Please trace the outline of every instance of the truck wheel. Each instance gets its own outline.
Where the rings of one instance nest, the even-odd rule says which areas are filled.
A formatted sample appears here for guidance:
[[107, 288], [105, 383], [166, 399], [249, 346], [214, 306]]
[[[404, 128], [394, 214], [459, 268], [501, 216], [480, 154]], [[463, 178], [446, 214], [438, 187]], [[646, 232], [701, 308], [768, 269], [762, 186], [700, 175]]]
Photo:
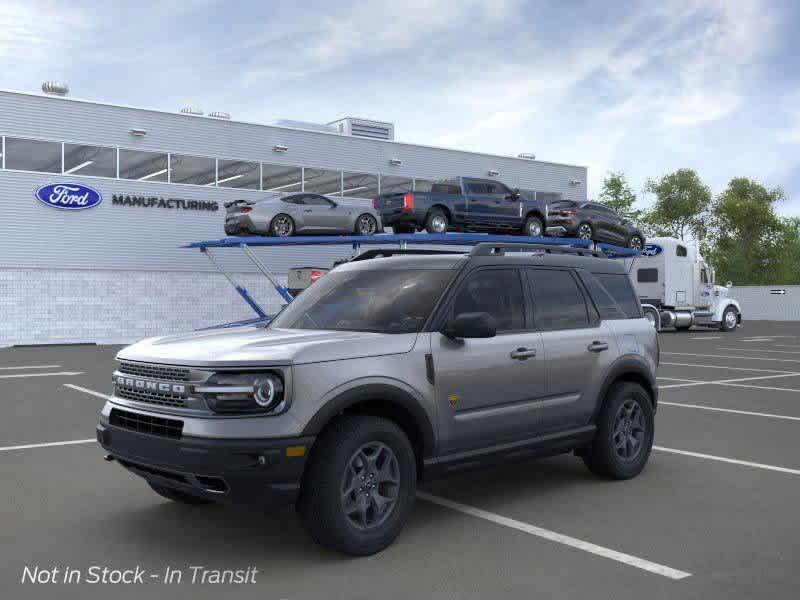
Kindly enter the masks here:
[[658, 310], [654, 307], [649, 305], [642, 308], [644, 317], [648, 320], [656, 331], [660, 331], [660, 314]]
[[722, 320], [720, 326], [721, 331], [730, 332], [736, 329], [738, 325], [738, 314], [736, 310], [733, 306], [728, 306], [724, 311], [722, 316]]
[[576, 232], [576, 237], [580, 239], [592, 240], [594, 234], [593, 229], [590, 223], [584, 222], [579, 225]]
[[610, 387], [597, 421], [597, 432], [591, 446], [587, 449], [582, 458], [591, 472], [597, 475], [614, 479], [628, 479], [636, 476], [642, 471], [650, 455], [654, 436], [654, 421], [651, 400], [644, 388], [638, 384], [630, 382], [617, 382]]
[[163, 497], [170, 500], [184, 504], [193, 505], [201, 505], [211, 503], [211, 500], [201, 497], [189, 494], [148, 481], [149, 486], [158, 494]]
[[641, 236], [634, 234], [628, 240], [627, 246], [632, 249], [641, 251], [643, 248], [643, 240]]
[[295, 225], [293, 219], [287, 215], [282, 213], [275, 216], [270, 223], [270, 231], [273, 236], [280, 237], [289, 237], [295, 232]]
[[304, 476], [297, 509], [314, 540], [326, 547], [351, 555], [363, 556], [377, 553], [392, 543], [403, 527], [413, 506], [417, 479], [415, 454], [404, 432], [393, 422], [379, 417], [354, 415], [337, 418], [321, 435], [314, 447]]
[[425, 228], [428, 233], [442, 234], [446, 233], [449, 225], [448, 219], [446, 215], [442, 210], [434, 208], [428, 213], [425, 224]]
[[523, 235], [534, 237], [541, 237], [544, 231], [544, 226], [542, 221], [539, 217], [533, 216], [527, 217], [527, 219], [523, 227]]

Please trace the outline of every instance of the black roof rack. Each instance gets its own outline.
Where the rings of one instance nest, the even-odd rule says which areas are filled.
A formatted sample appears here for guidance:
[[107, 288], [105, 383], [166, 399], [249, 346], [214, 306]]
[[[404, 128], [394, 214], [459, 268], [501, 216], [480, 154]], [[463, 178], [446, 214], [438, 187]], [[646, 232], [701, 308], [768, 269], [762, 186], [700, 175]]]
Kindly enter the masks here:
[[416, 249], [382, 248], [368, 250], [348, 260], [341, 262], [351, 262], [382, 257], [387, 257], [399, 255], [443, 255], [466, 254], [465, 250], [445, 250], [423, 249]]
[[485, 242], [476, 244], [470, 252], [470, 256], [487, 256], [504, 254], [508, 251], [521, 252], [530, 250], [550, 254], [568, 254], [591, 257], [606, 258], [607, 256], [602, 251], [570, 246], [541, 243], [510, 242], [498, 244], [499, 243]]

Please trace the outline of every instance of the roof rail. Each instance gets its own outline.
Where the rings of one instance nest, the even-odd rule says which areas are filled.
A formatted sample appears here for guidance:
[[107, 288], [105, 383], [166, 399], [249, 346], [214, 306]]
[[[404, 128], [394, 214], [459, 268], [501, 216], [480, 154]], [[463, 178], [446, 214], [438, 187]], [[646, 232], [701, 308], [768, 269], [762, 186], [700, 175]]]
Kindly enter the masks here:
[[465, 251], [456, 249], [448, 250], [418, 249], [409, 249], [390, 248], [386, 249], [371, 249], [355, 256], [347, 262], [351, 262], [371, 259], [376, 258], [382, 258], [400, 255], [454, 255], [458, 254], [463, 255], [467, 253]]
[[476, 244], [470, 252], [470, 256], [485, 256], [505, 254], [507, 250], [518, 252], [528, 250], [539, 251], [550, 254], [552, 253], [571, 254], [582, 256], [589, 256], [603, 258], [608, 256], [601, 251], [590, 248], [584, 248], [571, 246], [542, 243], [530, 243], [520, 242], [500, 243], [484, 242]]

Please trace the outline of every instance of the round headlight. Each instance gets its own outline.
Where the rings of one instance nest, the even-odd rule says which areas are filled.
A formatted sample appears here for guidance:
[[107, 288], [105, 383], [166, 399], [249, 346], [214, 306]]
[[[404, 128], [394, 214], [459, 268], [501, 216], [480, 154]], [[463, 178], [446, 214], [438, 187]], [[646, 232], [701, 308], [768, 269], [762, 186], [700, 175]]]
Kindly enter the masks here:
[[256, 380], [253, 385], [254, 391], [254, 397], [256, 404], [261, 407], [267, 409], [273, 408], [279, 404], [282, 399], [283, 392], [282, 385], [279, 379], [275, 377], [267, 376]]

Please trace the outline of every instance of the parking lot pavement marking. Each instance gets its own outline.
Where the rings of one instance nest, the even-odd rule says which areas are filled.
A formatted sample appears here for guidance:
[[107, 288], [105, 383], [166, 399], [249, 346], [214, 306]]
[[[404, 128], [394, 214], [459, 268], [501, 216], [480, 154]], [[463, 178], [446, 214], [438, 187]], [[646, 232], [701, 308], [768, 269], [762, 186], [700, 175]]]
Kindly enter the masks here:
[[726, 365], [711, 365], [688, 363], [665, 362], [663, 360], [659, 365], [678, 366], [691, 367], [706, 368], [721, 369], [741, 371], [745, 371], [769, 373], [782, 373], [789, 374], [793, 372], [787, 371], [768, 369], [762, 369], [748, 368]]
[[762, 386], [745, 384], [737, 383], [720, 383], [719, 385], [727, 386], [732, 387], [737, 387], [755, 389], [774, 391], [791, 392], [797, 393], [800, 392], [800, 389], [786, 388], [776, 387], [772, 386]]
[[482, 519], [532, 535], [568, 546], [675, 580], [680, 580], [688, 577], [692, 574], [605, 547], [536, 526], [441, 497], [418, 491], [416, 496], [423, 500], [478, 518]]
[[83, 387], [71, 384], [63, 384], [65, 387], [84, 393], [100, 398], [105, 399], [109, 399], [110, 397], [109, 395], [105, 394]]
[[52, 376], [70, 376], [81, 375], [85, 372], [49, 372], [47, 373], [36, 373], [14, 374], [6, 374], [0, 375], [0, 379], [21, 378], [41, 377]]
[[706, 337], [698, 336], [696, 337], [690, 337], [687, 339], [694, 340], [711, 340], [722, 339], [722, 336], [712, 336]]
[[657, 380], [673, 381], [697, 383], [704, 383], [699, 380], [686, 379], [667, 377], [657, 376]]
[[800, 349], [800, 345], [779, 344], [773, 344], [773, 346], [778, 347], [787, 348], [791, 348]]
[[714, 455], [658, 446], [653, 445], [653, 449], [659, 451], [678, 455], [682, 455], [709, 460], [767, 470], [795, 475], [800, 475], [800, 470], [784, 467], [735, 459]]
[[718, 350], [726, 350], [745, 351], [762, 352], [767, 353], [790, 354], [794, 354], [792, 355], [800, 354], [800, 351], [774, 350], [765, 349], [761, 348], [739, 348], [721, 347], [717, 347]]
[[659, 407], [664, 405], [668, 406], [706, 410], [727, 413], [749, 416], [754, 416], [784, 420], [796, 421], [800, 421], [800, 417], [781, 415], [770, 413], [764, 413], [731, 409], [692, 404], [688, 404], [663, 401], [658, 402]]
[[0, 452], [21, 450], [37, 448], [61, 446], [83, 444], [96, 442], [96, 438], [92, 438], [88, 439], [72, 440], [67, 441], [42, 443], [0, 447]]
[[60, 368], [61, 365], [54, 364], [56, 365], [34, 365], [12, 366], [6, 366], [0, 367], [0, 370], [20, 370], [33, 369], [56, 368]]
[[678, 352], [663, 352], [662, 350], [661, 354], [671, 355], [688, 356], [707, 357], [729, 359], [759, 360], [763, 361], [782, 362], [791, 362], [796, 363], [800, 362], [800, 359], [772, 358], [745, 356], [731, 356], [727, 355], [705, 354]]
[[659, 386], [659, 390], [684, 387], [690, 387], [702, 385], [718, 385], [735, 384], [740, 382], [790, 377], [800, 376], [800, 373], [794, 372], [796, 373], [788, 373], [759, 376], [755, 376], [742, 378], [708, 381], [698, 381], [690, 383], [685, 383], [671, 384], [663, 386]]

